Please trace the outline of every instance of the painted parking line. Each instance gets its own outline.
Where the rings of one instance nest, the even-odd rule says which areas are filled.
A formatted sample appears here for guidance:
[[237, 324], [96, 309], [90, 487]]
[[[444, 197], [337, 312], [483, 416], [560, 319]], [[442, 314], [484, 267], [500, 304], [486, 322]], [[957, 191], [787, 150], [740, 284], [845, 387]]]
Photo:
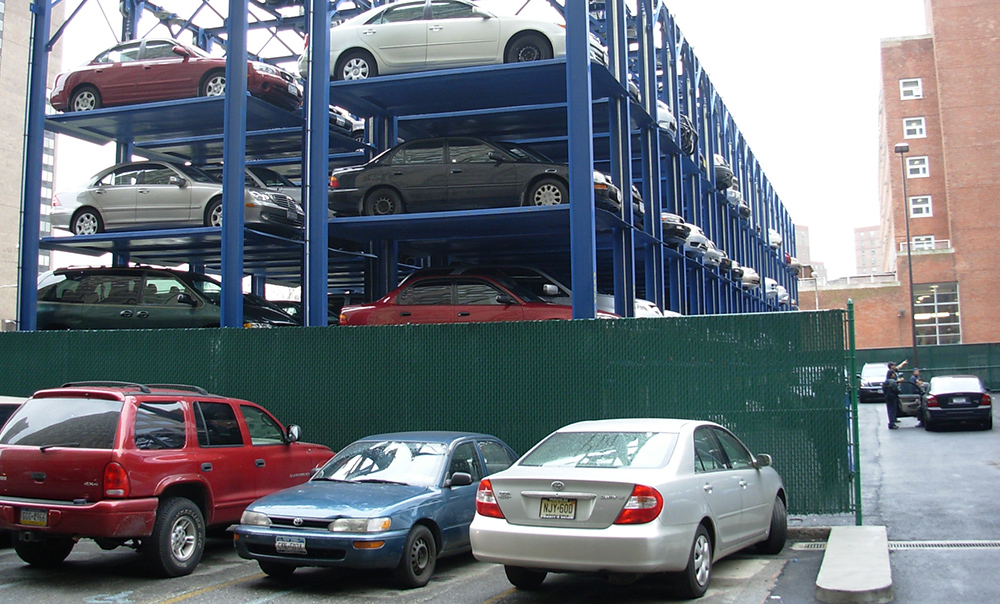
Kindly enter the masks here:
[[258, 573], [225, 582], [194, 590], [163, 600], [154, 600], [148, 601], [142, 604], [174, 604], [180, 602], [208, 593], [245, 582], [255, 579], [259, 579], [265, 576], [263, 573]]

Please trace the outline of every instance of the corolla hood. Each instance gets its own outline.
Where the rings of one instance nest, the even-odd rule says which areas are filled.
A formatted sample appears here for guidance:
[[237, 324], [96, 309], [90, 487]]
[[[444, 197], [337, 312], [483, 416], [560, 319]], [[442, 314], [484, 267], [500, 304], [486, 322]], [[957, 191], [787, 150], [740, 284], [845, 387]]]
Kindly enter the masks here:
[[390, 514], [397, 510], [411, 507], [430, 495], [432, 489], [428, 487], [393, 484], [319, 481], [309, 482], [265, 496], [249, 506], [248, 510], [263, 513], [269, 516], [302, 516], [314, 518], [361, 517], [371, 517]]

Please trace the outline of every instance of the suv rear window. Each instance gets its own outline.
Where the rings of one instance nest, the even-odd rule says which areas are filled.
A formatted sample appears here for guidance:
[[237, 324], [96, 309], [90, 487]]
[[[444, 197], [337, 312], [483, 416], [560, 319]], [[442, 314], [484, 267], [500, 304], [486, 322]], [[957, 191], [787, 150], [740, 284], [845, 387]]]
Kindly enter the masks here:
[[119, 401], [77, 398], [28, 399], [7, 422], [0, 433], [0, 444], [44, 447], [54, 445], [94, 449], [112, 449], [123, 403]]

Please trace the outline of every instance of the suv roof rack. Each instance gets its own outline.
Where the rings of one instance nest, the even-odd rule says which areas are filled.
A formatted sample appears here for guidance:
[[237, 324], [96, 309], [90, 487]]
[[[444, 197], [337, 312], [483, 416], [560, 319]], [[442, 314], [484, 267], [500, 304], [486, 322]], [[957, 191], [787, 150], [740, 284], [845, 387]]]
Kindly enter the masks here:
[[65, 388], [91, 386], [122, 387], [132, 387], [137, 389], [144, 393], [150, 393], [151, 391], [149, 387], [145, 385], [131, 382], [111, 381], [88, 381], [70, 382], [64, 383], [61, 387]]
[[188, 390], [203, 395], [208, 395], [209, 393], [203, 388], [199, 386], [180, 384], [157, 383], [155, 384], [148, 384], [149, 388], [184, 390]]

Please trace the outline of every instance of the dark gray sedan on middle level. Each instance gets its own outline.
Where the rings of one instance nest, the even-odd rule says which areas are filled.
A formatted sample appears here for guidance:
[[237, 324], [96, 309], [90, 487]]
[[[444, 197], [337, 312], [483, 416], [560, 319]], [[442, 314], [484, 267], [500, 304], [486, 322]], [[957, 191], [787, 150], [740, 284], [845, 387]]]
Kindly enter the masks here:
[[[526, 206], [552, 206], [569, 203], [569, 166], [552, 161], [533, 150], [517, 144], [466, 137], [411, 140], [385, 151], [364, 165], [333, 170], [330, 178], [329, 205], [339, 215], [359, 215], [376, 216], [407, 213]], [[621, 211], [622, 193], [608, 175], [594, 170], [593, 178], [596, 207], [615, 213]]]

